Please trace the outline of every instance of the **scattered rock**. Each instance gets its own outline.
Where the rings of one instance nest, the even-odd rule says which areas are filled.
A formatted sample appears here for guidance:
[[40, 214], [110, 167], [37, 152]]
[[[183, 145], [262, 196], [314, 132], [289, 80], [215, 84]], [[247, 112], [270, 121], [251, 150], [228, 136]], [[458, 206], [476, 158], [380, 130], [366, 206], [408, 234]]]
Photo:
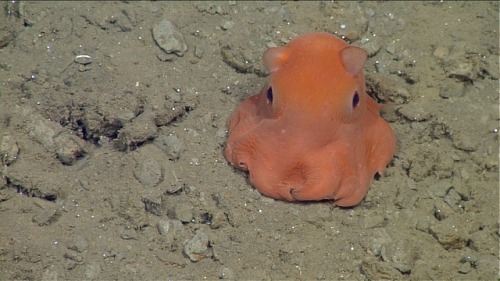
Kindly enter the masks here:
[[442, 198], [447, 194], [448, 190], [452, 188], [452, 184], [450, 180], [448, 179], [442, 179], [430, 185], [428, 189], [427, 190], [427, 194], [433, 198]]
[[227, 30], [233, 27], [234, 26], [234, 22], [232, 21], [224, 21], [224, 22], [221, 26], [222, 30]]
[[188, 256], [191, 261], [196, 262], [211, 256], [209, 249], [209, 239], [207, 234], [200, 230], [197, 230], [196, 233], [192, 239], [185, 242], [184, 245], [184, 253]]
[[183, 226], [181, 221], [177, 220], [164, 219], [160, 219], [157, 224], [157, 228], [159, 233], [165, 238], [165, 242], [167, 245], [172, 243], [179, 238], [184, 235], [184, 231]]
[[253, 73], [261, 77], [267, 76], [267, 72], [260, 61], [261, 53], [257, 53], [255, 50], [251, 50], [246, 47], [239, 46], [235, 44], [226, 44], [221, 47], [221, 53], [223, 61], [238, 72], [241, 73]]
[[467, 262], [461, 264], [459, 270], [458, 268], [458, 272], [462, 274], [466, 274], [470, 272], [473, 269], [471, 263]]
[[93, 263], [86, 264], [85, 269], [85, 273], [84, 273], [87, 280], [93, 280], [98, 278], [98, 276], [101, 272], [101, 268], [99, 264], [95, 262], [91, 262]]
[[55, 222], [61, 217], [61, 213], [58, 208], [54, 203], [48, 202], [42, 199], [40, 199], [34, 204], [39, 207], [36, 213], [33, 217], [33, 222], [40, 226], [43, 226], [51, 224]]
[[169, 217], [176, 219], [184, 223], [187, 223], [192, 221], [193, 217], [193, 206], [190, 204], [186, 202], [182, 203], [180, 203], [175, 205], [174, 207], [169, 210]]
[[383, 262], [369, 258], [371, 259], [366, 259], [361, 262], [360, 269], [360, 273], [366, 276], [367, 280], [398, 280], [402, 278], [401, 273], [390, 265], [389, 263]]
[[179, 56], [183, 56], [187, 50], [187, 46], [183, 35], [180, 31], [171, 21], [164, 19], [153, 28], [153, 37], [158, 46], [164, 51], [169, 54], [173, 53]]
[[225, 279], [234, 280], [234, 271], [229, 268], [225, 267], [221, 267], [217, 270], [219, 278], [220, 279]]
[[446, 87], [441, 88], [439, 93], [440, 97], [444, 98], [444, 99], [461, 97], [465, 95], [465, 88], [462, 84], [454, 83], [450, 83], [445, 86]]
[[394, 79], [390, 76], [374, 73], [367, 73], [366, 78], [366, 82], [367, 92], [368, 92], [376, 96], [376, 98], [382, 101], [386, 101], [399, 104], [407, 103], [410, 98], [410, 94], [406, 87], [404, 83], [398, 80]]
[[474, 81], [478, 77], [479, 69], [477, 62], [455, 59], [450, 61], [452, 62], [444, 68], [447, 73], [448, 77], [455, 78], [465, 81]]
[[438, 223], [430, 224], [429, 231], [438, 241], [445, 249], [460, 249], [466, 246], [467, 240], [467, 232], [465, 228], [459, 223], [455, 223], [453, 219], [449, 218]]
[[451, 216], [454, 212], [452, 208], [449, 205], [442, 201], [438, 200], [436, 201], [434, 208], [434, 217], [439, 221], [441, 221]]
[[161, 181], [163, 177], [163, 168], [155, 159], [147, 158], [142, 161], [136, 168], [134, 172], [135, 178], [145, 186], [149, 187], [153, 187], [157, 185]]
[[368, 229], [375, 228], [383, 226], [384, 222], [385, 224], [387, 220], [385, 216], [377, 214], [368, 214], [370, 215], [363, 216], [362, 219], [363, 225], [365, 229]]
[[85, 155], [85, 151], [80, 144], [78, 140], [75, 136], [68, 134], [60, 134], [54, 138], [54, 142], [56, 145], [56, 154], [57, 158], [62, 164], [69, 165], [73, 165], [76, 161], [80, 159]]
[[55, 152], [59, 161], [63, 164], [68, 165], [74, 164], [77, 160], [82, 158], [86, 153], [85, 145], [84, 141], [65, 129], [59, 124], [46, 119], [32, 109], [26, 106], [21, 108], [16, 106], [17, 112], [21, 114], [27, 121], [22, 124], [25, 124], [27, 130], [29, 130], [29, 135], [32, 137], [49, 151]]
[[399, 113], [406, 118], [411, 121], [414, 121], [419, 122], [428, 120], [431, 116], [431, 114], [427, 109], [425, 106], [421, 106], [421, 105], [417, 103], [413, 103], [411, 104], [405, 104], [401, 106], [398, 110]]
[[498, 239], [493, 236], [495, 235], [491, 235], [487, 230], [481, 230], [473, 233], [469, 235], [469, 247], [474, 250], [480, 252], [485, 253], [498, 254], [495, 248], [498, 248]]
[[465, 132], [459, 131], [458, 131], [453, 134], [452, 135], [452, 145], [456, 148], [461, 150], [470, 152], [476, 150], [479, 143]]
[[119, 131], [118, 137], [115, 144], [116, 148], [120, 150], [125, 150], [129, 149], [132, 150], [148, 141], [152, 140], [156, 137], [157, 129], [154, 115], [146, 112], [141, 114], [128, 123], [121, 129]]
[[1, 140], [0, 141], [0, 157], [1, 161], [4, 165], [8, 166], [15, 162], [17, 160], [20, 150], [17, 143], [14, 139], [9, 133], [5, 132]]
[[416, 248], [412, 247], [410, 241], [393, 240], [389, 243], [384, 244], [381, 250], [381, 256], [383, 260], [389, 262], [399, 271], [404, 274], [412, 273], [411, 272], [415, 264], [416, 256]]
[[167, 136], [165, 135], [160, 136], [155, 139], [153, 143], [159, 148], [166, 153], [169, 159], [171, 160], [175, 160], [179, 159], [184, 151], [185, 147], [184, 143], [175, 135], [171, 134]]
[[219, 210], [218, 210], [213, 213], [210, 225], [210, 228], [215, 229], [221, 228], [227, 224], [227, 217], [225, 213]]
[[439, 59], [443, 59], [447, 57], [449, 54], [449, 49], [443, 46], [439, 46], [434, 49], [433, 56]]
[[454, 188], [450, 188], [447, 193], [444, 197], [443, 199], [445, 203], [446, 203], [455, 211], [459, 211], [461, 208], [461, 201], [462, 201], [461, 197], [458, 193]]
[[88, 248], [89, 244], [87, 240], [82, 236], [80, 235], [76, 235], [73, 239], [68, 245], [67, 248], [71, 250], [73, 250], [79, 253], [81, 253], [85, 251]]

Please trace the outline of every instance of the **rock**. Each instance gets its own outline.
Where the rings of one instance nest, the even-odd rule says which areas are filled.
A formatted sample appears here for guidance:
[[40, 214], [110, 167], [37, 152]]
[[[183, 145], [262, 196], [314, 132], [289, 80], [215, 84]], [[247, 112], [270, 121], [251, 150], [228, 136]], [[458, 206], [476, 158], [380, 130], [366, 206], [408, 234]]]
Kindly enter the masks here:
[[223, 30], [227, 30], [233, 27], [234, 26], [234, 22], [232, 21], [223, 21], [225, 22], [221, 25], [221, 29]]
[[454, 147], [461, 150], [471, 152], [471, 151], [475, 151], [477, 148], [478, 144], [477, 140], [468, 135], [464, 132], [459, 131], [452, 135], [452, 143], [453, 147]]
[[455, 83], [451, 84], [448, 84], [444, 87], [440, 89], [439, 96], [445, 99], [461, 97], [465, 95], [465, 88], [462, 84]]
[[167, 136], [163, 135], [156, 138], [153, 143], [159, 148], [166, 153], [169, 159], [172, 160], [176, 160], [180, 158], [185, 149], [185, 145], [184, 144], [176, 135], [171, 134]]
[[446, 66], [445, 70], [450, 78], [457, 78], [464, 81], [474, 81], [478, 76], [479, 70], [480, 70], [477, 63], [472, 61], [452, 60], [450, 65]]
[[448, 179], [442, 179], [430, 185], [428, 189], [427, 190], [427, 194], [433, 198], [443, 198], [448, 192], [452, 187], [452, 182]]
[[414, 104], [405, 104], [401, 106], [398, 110], [399, 113], [406, 118], [411, 121], [415, 121], [419, 122], [428, 120], [431, 116], [430, 112], [429, 112], [425, 106], [421, 106], [417, 103], [412, 103]]
[[360, 273], [366, 276], [366, 280], [400, 280], [402, 277], [402, 275], [388, 263], [372, 259], [366, 259], [361, 262], [360, 269]]
[[212, 255], [209, 250], [209, 239], [207, 234], [200, 230], [197, 230], [196, 233], [192, 239], [185, 242], [184, 245], [184, 253], [188, 256], [191, 261], [196, 262], [201, 260]]
[[7, 166], [8, 166], [16, 161], [18, 157], [20, 150], [17, 143], [11, 135], [7, 133], [5, 133], [0, 141], [0, 159], [3, 164]]
[[449, 217], [454, 213], [453, 209], [442, 201], [438, 200], [436, 200], [436, 202], [434, 206], [434, 217], [439, 221], [441, 221]]
[[386, 75], [375, 73], [367, 73], [366, 78], [366, 84], [367, 92], [372, 93], [381, 101], [387, 101], [391, 103], [395, 103], [400, 104], [406, 103], [410, 98], [410, 93], [406, 87], [404, 82], [390, 77]]
[[125, 124], [123, 128], [119, 130], [118, 137], [115, 145], [117, 149], [124, 151], [128, 149], [132, 150], [136, 148], [140, 145], [155, 138], [157, 133], [157, 129], [155, 121], [155, 116], [150, 112], [144, 112], [135, 118], [131, 120], [131, 122]]
[[192, 205], [186, 202], [182, 203], [180, 203], [175, 205], [175, 207], [169, 210], [169, 216], [174, 219], [176, 219], [182, 222], [187, 223], [192, 221], [193, 217], [193, 209]]
[[469, 235], [469, 247], [474, 250], [478, 252], [485, 253], [490, 253], [493, 255], [498, 254], [495, 248], [498, 248], [498, 240], [486, 230], [481, 230], [473, 233]]
[[384, 225], [387, 221], [386, 217], [384, 215], [374, 214], [368, 214], [362, 217], [362, 219], [363, 227], [366, 229], [370, 229], [380, 227]]
[[402, 273], [405, 274], [411, 273], [415, 263], [416, 253], [416, 249], [412, 246], [411, 241], [392, 240], [391, 243], [386, 243], [382, 248], [381, 255], [384, 261], [390, 262], [393, 266], [395, 268]]
[[164, 51], [169, 54], [173, 53], [179, 56], [183, 56], [187, 50], [187, 46], [183, 35], [175, 25], [171, 21], [164, 19], [152, 29], [154, 39], [158, 46]]
[[57, 221], [61, 215], [61, 213], [58, 207], [53, 203], [46, 201], [42, 199], [40, 199], [35, 202], [35, 206], [39, 207], [32, 219], [32, 221], [38, 225], [39, 226], [44, 226], [49, 225]]
[[77, 160], [82, 158], [86, 153], [84, 141], [68, 131], [59, 124], [46, 119], [33, 109], [28, 107], [16, 107], [16, 111], [22, 115], [25, 119], [24, 125], [29, 132], [29, 135], [35, 139], [39, 143], [48, 151], [55, 152], [59, 161], [63, 164], [68, 165], [74, 164]]
[[147, 158], [142, 161], [136, 168], [134, 172], [136, 179], [144, 185], [148, 187], [153, 187], [157, 185], [161, 181], [163, 177], [163, 168], [155, 159]]
[[87, 280], [92, 280], [96, 279], [101, 272], [101, 268], [99, 264], [95, 262], [91, 262], [93, 263], [86, 264], [84, 273]]
[[163, 235], [167, 235], [165, 234], [169, 233], [170, 227], [170, 222], [169, 220], [161, 219], [157, 224], [157, 228], [160, 234]]
[[447, 193], [444, 197], [443, 199], [445, 203], [447, 203], [454, 211], [458, 211], [461, 209], [461, 205], [460, 205], [462, 200], [460, 195], [458, 193], [454, 188], [450, 188]]
[[75, 137], [69, 134], [59, 134], [54, 138], [54, 142], [56, 146], [56, 154], [57, 158], [62, 164], [67, 165], [72, 165], [78, 160], [82, 158], [86, 153], [82, 146], [75, 139]]
[[218, 210], [213, 213], [210, 225], [210, 228], [215, 229], [221, 228], [227, 224], [227, 218], [226, 214], [222, 211], [220, 210]]
[[437, 58], [442, 59], [446, 58], [449, 54], [449, 49], [443, 46], [439, 46], [435, 48], [433, 52], [433, 56]]
[[177, 237], [181, 237], [183, 234], [183, 227], [182, 222], [178, 220], [162, 219], [158, 221], [157, 226], [158, 232], [165, 238], [165, 242], [167, 245], [173, 243], [176, 239]]
[[67, 248], [71, 250], [73, 250], [79, 253], [81, 253], [85, 251], [88, 247], [89, 246], [88, 242], [84, 237], [80, 235], [76, 235], [73, 239], [68, 245]]
[[225, 267], [221, 267], [217, 270], [219, 278], [220, 279], [225, 279], [234, 280], [234, 271], [229, 268]]
[[460, 249], [466, 246], [467, 240], [467, 233], [466, 229], [462, 225], [451, 218], [448, 218], [436, 224], [431, 224], [429, 228], [429, 232], [433, 235], [444, 248], [448, 250], [451, 249]]

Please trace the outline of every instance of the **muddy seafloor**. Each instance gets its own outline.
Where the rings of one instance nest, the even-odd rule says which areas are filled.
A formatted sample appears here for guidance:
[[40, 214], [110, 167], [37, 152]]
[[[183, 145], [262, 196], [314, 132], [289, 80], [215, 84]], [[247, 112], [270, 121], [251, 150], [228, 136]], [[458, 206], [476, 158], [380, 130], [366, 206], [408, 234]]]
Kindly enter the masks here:
[[[498, 278], [499, 200], [499, 111], [499, 33], [499, 3], [489, 2], [334, 2], [56, 2], [3, 1], [0, 18], [0, 129], [2, 160], [0, 198], [0, 280], [190, 280], [215, 279], [380, 280], [493, 280]], [[367, 87], [375, 98], [386, 105], [383, 115], [397, 134], [397, 153], [383, 176], [373, 182], [364, 202], [353, 208], [339, 208], [330, 203], [289, 203], [262, 197], [248, 182], [245, 174], [232, 169], [222, 157], [227, 117], [240, 101], [259, 91], [266, 79], [261, 57], [267, 47], [282, 45], [301, 33], [324, 30], [342, 36], [371, 54], [366, 67]], [[183, 35], [187, 50], [182, 56], [165, 53], [154, 40], [152, 30], [164, 19], [172, 21]], [[178, 36], [170, 47], [180, 53], [185, 48]]]

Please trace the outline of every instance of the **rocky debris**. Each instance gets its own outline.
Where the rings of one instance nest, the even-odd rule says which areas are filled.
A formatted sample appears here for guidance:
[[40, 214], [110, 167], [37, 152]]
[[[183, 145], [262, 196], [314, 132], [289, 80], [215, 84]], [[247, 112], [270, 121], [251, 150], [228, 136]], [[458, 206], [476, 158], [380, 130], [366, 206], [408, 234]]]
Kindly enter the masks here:
[[197, 230], [195, 235], [189, 240], [184, 243], [184, 251], [185, 255], [189, 257], [192, 262], [197, 262], [205, 258], [212, 256], [209, 245], [209, 238], [207, 234], [201, 230]]
[[19, 147], [17, 143], [14, 139], [9, 133], [5, 132], [3, 135], [2, 139], [0, 139], [0, 159], [3, 164], [4, 165], [8, 166], [15, 162], [17, 159], [19, 155], [20, 151]]
[[75, 235], [72, 240], [68, 243], [67, 247], [68, 249], [76, 251], [77, 253], [81, 253], [85, 251], [88, 248], [89, 244], [87, 240], [83, 236], [79, 235]]
[[456, 148], [464, 151], [471, 152], [476, 150], [479, 144], [477, 138], [474, 138], [465, 132], [463, 131], [457, 131], [451, 136], [452, 138], [452, 146]]
[[[396, 269], [403, 274], [410, 274], [418, 258], [417, 249], [409, 243], [409, 241], [396, 237], [392, 237], [387, 233], [385, 229], [372, 229], [368, 236], [369, 238], [361, 242], [362, 247], [369, 253], [375, 257], [379, 258], [387, 264], [391, 265]], [[366, 260], [365, 262], [370, 262], [370, 260]]]
[[246, 46], [240, 46], [236, 44], [227, 43], [221, 46], [221, 53], [223, 61], [228, 65], [240, 73], [253, 73], [261, 77], [264, 77], [268, 74], [261, 62], [262, 51], [257, 48], [249, 48]]
[[182, 222], [187, 223], [191, 222], [193, 218], [193, 206], [187, 202], [182, 202], [184, 203], [176, 204], [171, 208], [169, 209], [168, 213], [170, 218], [176, 219]]
[[57, 158], [62, 164], [69, 165], [73, 165], [78, 160], [82, 158], [87, 152], [86, 146], [85, 142], [69, 131], [68, 131], [59, 124], [46, 119], [30, 107], [26, 106], [16, 106], [15, 110], [19, 117], [26, 121], [21, 124], [23, 124], [31, 137], [32, 137], [49, 151], [55, 153]]
[[408, 274], [412, 271], [415, 264], [416, 258], [416, 250], [409, 241], [405, 240], [392, 240], [392, 242], [384, 244], [381, 250], [381, 256], [384, 261], [390, 262], [391, 265], [399, 271], [404, 274]]
[[469, 235], [469, 247], [474, 250], [478, 252], [485, 253], [490, 253], [493, 255], [497, 255], [498, 253], [495, 249], [498, 249], [498, 240], [497, 235], [492, 231], [487, 231], [490, 229], [485, 228], [485, 229], [474, 232]]
[[399, 111], [397, 112], [410, 121], [413, 121], [420, 122], [428, 120], [432, 116], [430, 112], [428, 110], [427, 106], [426, 106], [420, 102], [416, 101], [411, 104], [405, 104], [401, 106], [398, 110]]
[[366, 73], [366, 84], [367, 92], [373, 94], [379, 101], [401, 104], [407, 103], [410, 99], [410, 93], [406, 87], [404, 82], [397, 79], [391, 78], [391, 76], [375, 73]]
[[164, 172], [163, 171], [163, 167], [155, 159], [148, 158], [141, 161], [137, 166], [134, 172], [134, 175], [138, 181], [142, 184], [147, 187], [153, 187], [157, 185], [161, 180], [162, 182]]
[[453, 249], [460, 249], [465, 247], [468, 239], [467, 234], [467, 230], [459, 223], [452, 217], [436, 223], [429, 225], [429, 231], [432, 235], [446, 250]]
[[180, 240], [185, 234], [185, 230], [184, 230], [182, 222], [178, 220], [173, 220], [166, 218], [164, 218], [159, 220], [156, 226], [159, 233], [159, 234], [163, 236], [167, 245], [174, 243], [176, 241]]
[[59, 207], [52, 203], [41, 199], [36, 199], [35, 203], [34, 205], [38, 207], [36, 211], [36, 213], [31, 220], [39, 226], [46, 226], [51, 224], [55, 222], [60, 218], [61, 214]]
[[156, 126], [154, 114], [145, 112], [143, 113], [124, 125], [123, 128], [119, 130], [118, 137], [115, 144], [116, 148], [120, 150], [133, 150], [139, 146], [149, 141], [153, 140], [156, 136], [158, 130]]
[[188, 49], [183, 35], [180, 31], [171, 21], [164, 19], [154, 27], [152, 31], [154, 40], [160, 48], [168, 54], [174, 53], [179, 56], [183, 56]]
[[184, 144], [177, 136], [173, 134], [168, 134], [170, 135], [162, 135], [156, 138], [153, 143], [164, 152], [168, 156], [169, 160], [178, 160], [181, 156], [185, 149], [185, 145]]
[[390, 265], [390, 264], [376, 260], [373, 258], [367, 258], [361, 262], [360, 269], [360, 273], [366, 276], [367, 280], [397, 280], [401, 279], [401, 273]]
[[219, 267], [217, 271], [218, 277], [219, 275], [219, 279], [224, 279], [233, 280], [235, 279], [233, 270], [227, 267]]

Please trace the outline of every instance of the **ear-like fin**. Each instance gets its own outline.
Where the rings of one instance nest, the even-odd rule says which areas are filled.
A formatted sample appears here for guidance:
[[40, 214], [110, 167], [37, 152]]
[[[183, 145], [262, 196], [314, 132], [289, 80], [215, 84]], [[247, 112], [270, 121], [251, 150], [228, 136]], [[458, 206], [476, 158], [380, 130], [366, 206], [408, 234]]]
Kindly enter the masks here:
[[281, 47], [274, 47], [266, 50], [263, 56], [264, 64], [267, 70], [272, 73], [276, 71], [287, 61], [289, 56], [285, 48]]
[[340, 53], [341, 61], [345, 68], [347, 72], [353, 76], [357, 76], [362, 70], [367, 59], [368, 55], [366, 51], [360, 48], [353, 46], [349, 46], [343, 49], [342, 49]]

